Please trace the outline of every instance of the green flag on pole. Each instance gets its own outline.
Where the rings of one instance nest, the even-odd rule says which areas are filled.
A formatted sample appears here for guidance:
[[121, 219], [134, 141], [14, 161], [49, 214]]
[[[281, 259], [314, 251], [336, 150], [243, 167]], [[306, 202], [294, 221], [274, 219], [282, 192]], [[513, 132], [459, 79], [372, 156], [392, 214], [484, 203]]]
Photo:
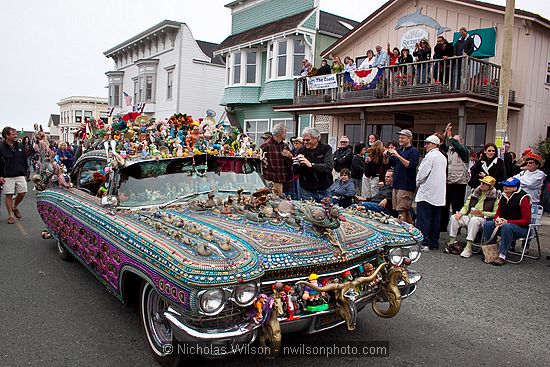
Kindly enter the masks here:
[[[496, 52], [496, 30], [495, 26], [490, 28], [485, 28], [470, 30], [468, 32], [469, 36], [473, 38], [474, 42], [474, 51], [471, 56], [479, 58], [486, 58], [495, 56]], [[453, 45], [460, 37], [460, 33], [455, 31], [453, 38]]]

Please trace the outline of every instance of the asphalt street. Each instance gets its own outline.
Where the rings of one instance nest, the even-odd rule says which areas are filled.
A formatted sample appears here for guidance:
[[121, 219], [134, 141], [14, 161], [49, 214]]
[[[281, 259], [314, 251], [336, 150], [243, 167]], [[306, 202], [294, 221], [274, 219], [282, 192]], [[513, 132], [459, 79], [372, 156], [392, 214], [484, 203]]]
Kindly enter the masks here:
[[[423, 255], [413, 267], [424, 275], [415, 295], [402, 303], [401, 313], [391, 319], [380, 319], [368, 308], [360, 313], [356, 330], [352, 333], [342, 326], [314, 335], [283, 335], [284, 345], [295, 345], [306, 338], [320, 343], [335, 341], [389, 341], [390, 355], [384, 358], [350, 357], [284, 356], [274, 361], [265, 361], [256, 357], [232, 357], [221, 360], [193, 361], [192, 365], [219, 366], [245, 366], [263, 364], [283, 365], [352, 366], [378, 365], [429, 366], [494, 366], [499, 365], [550, 366], [550, 270], [546, 256], [550, 254], [550, 219], [546, 217], [548, 224], [542, 230], [543, 257], [540, 261], [526, 260], [521, 264], [498, 267], [484, 264], [478, 255], [465, 259], [438, 251]], [[150, 353], [139, 321], [137, 308], [123, 305], [77, 261], [64, 262], [57, 256], [54, 241], [41, 239], [40, 232], [44, 227], [36, 211], [35, 193], [31, 191], [21, 206], [23, 218], [9, 226], [3, 202], [0, 220], [0, 366], [157, 366], [156, 362]]]

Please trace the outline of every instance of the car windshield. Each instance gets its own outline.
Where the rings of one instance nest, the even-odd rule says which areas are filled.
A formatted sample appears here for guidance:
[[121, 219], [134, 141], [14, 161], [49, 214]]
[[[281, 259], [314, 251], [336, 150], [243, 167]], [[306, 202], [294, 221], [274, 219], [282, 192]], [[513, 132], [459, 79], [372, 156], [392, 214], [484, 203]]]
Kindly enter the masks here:
[[119, 207], [136, 207], [162, 205], [178, 199], [206, 193], [211, 191], [226, 192], [235, 192], [240, 189], [251, 192], [265, 186], [259, 173], [260, 161], [256, 159], [246, 159], [238, 157], [223, 157], [202, 155], [194, 157], [144, 161], [127, 166], [120, 171], [117, 187], [117, 194], [120, 202]]

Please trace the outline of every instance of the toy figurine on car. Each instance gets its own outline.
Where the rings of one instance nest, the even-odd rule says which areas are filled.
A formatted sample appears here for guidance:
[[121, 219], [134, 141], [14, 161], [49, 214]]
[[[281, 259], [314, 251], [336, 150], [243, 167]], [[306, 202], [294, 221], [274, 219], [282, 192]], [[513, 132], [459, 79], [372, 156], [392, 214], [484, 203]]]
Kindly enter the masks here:
[[273, 346], [269, 357], [277, 356], [281, 343], [281, 335], [292, 332], [315, 333], [344, 323], [350, 331], [355, 328], [358, 312], [370, 304], [380, 317], [392, 317], [400, 310], [402, 300], [414, 293], [421, 276], [408, 267], [420, 257], [421, 232], [398, 219], [379, 218], [352, 208], [344, 210], [336, 205], [291, 200], [272, 194], [262, 177], [263, 152], [249, 136], [218, 120], [211, 113], [202, 121], [182, 113], [156, 122], [144, 115], [123, 116], [115, 122], [102, 127], [93, 121], [85, 128], [88, 149], [82, 154], [61, 186], [50, 179], [55, 173], [49, 152], [43, 151], [36, 180], [38, 211], [47, 228], [41, 235], [56, 240], [58, 254], [64, 259], [77, 258], [121, 301], [139, 300], [140, 315], [148, 343], [157, 358], [168, 361], [172, 356], [166, 344], [184, 343], [224, 346], [229, 354], [235, 346], [256, 342]]

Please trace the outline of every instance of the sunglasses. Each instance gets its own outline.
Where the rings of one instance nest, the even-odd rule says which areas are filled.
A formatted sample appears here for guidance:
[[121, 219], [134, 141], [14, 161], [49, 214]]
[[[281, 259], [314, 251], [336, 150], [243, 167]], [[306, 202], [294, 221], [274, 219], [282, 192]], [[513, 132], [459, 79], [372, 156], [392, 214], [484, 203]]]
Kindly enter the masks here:
[[493, 153], [497, 151], [495, 150], [487, 150], [486, 152], [488, 153], [493, 152]]
[[526, 164], [536, 164], [536, 162], [534, 161], [527, 161]]

